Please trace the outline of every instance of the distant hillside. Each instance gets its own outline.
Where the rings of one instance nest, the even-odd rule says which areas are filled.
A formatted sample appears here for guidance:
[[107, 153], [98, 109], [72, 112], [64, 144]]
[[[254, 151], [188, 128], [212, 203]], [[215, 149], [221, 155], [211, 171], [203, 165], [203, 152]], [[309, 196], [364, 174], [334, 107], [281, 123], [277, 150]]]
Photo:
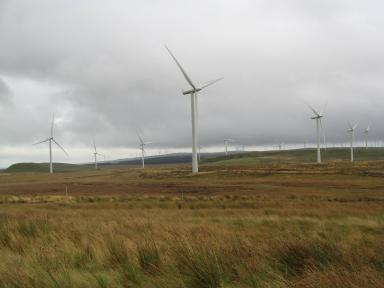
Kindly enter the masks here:
[[[262, 163], [283, 162], [316, 162], [316, 149], [310, 149], [299, 149], [293, 150], [271, 151], [239, 152], [233, 152], [226, 157], [223, 152], [215, 153], [201, 153], [201, 164], [211, 165], [249, 165]], [[172, 154], [146, 157], [145, 161], [146, 165], [161, 165], [191, 163], [191, 153], [176, 153]], [[18, 163], [13, 165], [2, 171], [6, 173], [27, 172], [49, 172], [49, 163]], [[355, 161], [363, 161], [384, 160], [384, 148], [370, 148], [366, 150], [363, 148], [356, 148], [354, 153]], [[349, 148], [328, 148], [322, 150], [322, 160], [325, 161], [349, 160], [350, 154]], [[140, 167], [141, 163], [141, 158], [133, 159], [122, 159], [100, 162], [98, 166], [105, 169], [119, 166], [131, 166]], [[93, 169], [93, 163], [81, 164], [54, 163], [54, 171], [59, 172], [66, 172], [88, 170]]]
[[[300, 149], [276, 151], [261, 151], [236, 154], [232, 154], [227, 157], [223, 156], [206, 159], [205, 158], [204, 163], [227, 164], [244, 165], [260, 163], [281, 162], [316, 162], [316, 149], [310, 149]], [[384, 148], [370, 148], [367, 150], [364, 148], [355, 148], [354, 153], [354, 157], [355, 161], [363, 161], [384, 160]], [[328, 148], [321, 150], [322, 161], [350, 160], [350, 148]]]
[[[2, 171], [8, 173], [27, 172], [48, 172], [49, 170], [49, 163], [16, 163], [6, 169]], [[84, 165], [70, 164], [64, 163], [53, 163], [54, 171], [59, 172], [63, 172], [76, 171], [88, 169], [90, 168]]]
[[[172, 153], [174, 154], [159, 155], [153, 156], [149, 156], [145, 158], [145, 163], [149, 165], [171, 164], [186, 163], [191, 163], [191, 153]], [[141, 165], [141, 158], [127, 159], [121, 159], [110, 161], [100, 163], [100, 166], [107, 165]], [[223, 155], [224, 153], [220, 152], [218, 153], [201, 153], [201, 160], [206, 159], [218, 157]]]

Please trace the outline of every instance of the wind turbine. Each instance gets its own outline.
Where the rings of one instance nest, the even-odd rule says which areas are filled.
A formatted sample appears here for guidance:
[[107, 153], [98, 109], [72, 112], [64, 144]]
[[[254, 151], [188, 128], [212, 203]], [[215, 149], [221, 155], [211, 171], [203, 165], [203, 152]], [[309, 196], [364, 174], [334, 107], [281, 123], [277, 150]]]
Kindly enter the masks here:
[[367, 151], [368, 148], [368, 138], [369, 134], [368, 136], [370, 129], [371, 123], [369, 123], [367, 128], [366, 129], [363, 133], [365, 134], [365, 147]]
[[313, 107], [306, 103], [307, 106], [311, 109], [314, 114], [314, 116], [310, 118], [317, 121], [316, 122], [316, 126], [317, 144], [317, 163], [321, 163], [321, 159], [320, 136], [320, 129], [323, 130], [322, 123], [322, 118], [324, 117], [323, 112], [317, 112]]
[[349, 129], [346, 131], [350, 133], [350, 139], [351, 143], [350, 141], [351, 158], [351, 162], [355, 161], [354, 160], [354, 153], [353, 148], [354, 134], [355, 130], [357, 127], [359, 123], [357, 123], [353, 126], [349, 123], [348, 122]]
[[50, 137], [46, 138], [46, 139], [39, 142], [32, 144], [35, 145], [40, 144], [45, 142], [49, 142], [49, 151], [50, 163], [49, 170], [51, 174], [53, 173], [53, 169], [52, 154], [52, 142], [53, 142], [68, 156], [69, 156], [68, 154], [60, 144], [55, 140], [53, 135], [54, 127], [54, 116], [53, 114], [51, 126]]
[[93, 141], [94, 151], [93, 155], [94, 153], [95, 168], [97, 171], [98, 167], [98, 163], [97, 156], [102, 156], [106, 157], [105, 156], [97, 152], [97, 150], [95, 142]]
[[225, 140], [224, 138], [225, 151], [225, 155], [228, 156], [228, 146], [229, 142], [235, 141], [233, 139], [227, 138]]
[[140, 142], [139, 147], [142, 153], [142, 167], [144, 170], [145, 166], [145, 145], [153, 143], [154, 142], [144, 142], [142, 138], [140, 136], [138, 132], [137, 135], [139, 139]]
[[196, 86], [191, 80], [181, 65], [173, 54], [167, 46], [165, 47], [179, 68], [184, 77], [188, 83], [192, 87], [187, 90], [182, 92], [183, 95], [191, 95], [191, 111], [192, 133], [192, 173], [196, 173], [198, 172], [197, 143], [197, 117], [198, 119], [197, 111], [198, 107], [197, 106], [197, 93], [207, 87], [212, 85], [217, 82], [224, 78], [215, 79], [217, 80], [210, 81], [200, 86]]

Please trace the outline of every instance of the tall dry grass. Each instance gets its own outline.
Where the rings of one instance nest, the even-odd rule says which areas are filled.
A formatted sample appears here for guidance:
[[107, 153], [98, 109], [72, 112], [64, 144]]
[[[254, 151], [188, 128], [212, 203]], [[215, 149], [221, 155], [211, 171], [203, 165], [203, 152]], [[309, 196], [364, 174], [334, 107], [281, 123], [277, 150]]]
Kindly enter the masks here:
[[[88, 202], [29, 204], [3, 204], [0, 216], [0, 287], [184, 287], [188, 288], [221, 287], [384, 287], [384, 217], [379, 208], [363, 211], [362, 206], [375, 204], [363, 202], [351, 205], [324, 201], [320, 211], [315, 201], [296, 197], [285, 198], [287, 208], [272, 199], [265, 200], [268, 213], [260, 205], [259, 198], [213, 198], [189, 199], [180, 206], [177, 200], [158, 198], [110, 202], [104, 201]], [[246, 208], [242, 208], [243, 203], [247, 203]]]

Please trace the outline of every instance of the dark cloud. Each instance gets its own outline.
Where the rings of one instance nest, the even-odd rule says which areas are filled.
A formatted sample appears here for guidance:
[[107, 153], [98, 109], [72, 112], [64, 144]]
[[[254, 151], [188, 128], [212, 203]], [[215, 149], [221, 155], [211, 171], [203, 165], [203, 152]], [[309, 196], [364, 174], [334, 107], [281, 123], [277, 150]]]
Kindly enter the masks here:
[[[0, 74], [9, 79], [15, 105], [2, 115], [0, 120], [12, 123], [12, 129], [3, 128], [0, 145], [21, 145], [47, 134], [52, 111], [58, 116], [57, 132], [66, 145], [77, 147], [88, 144], [93, 135], [101, 145], [111, 147], [137, 147], [135, 130], [139, 129], [144, 135], [163, 147], [188, 147], [190, 143], [190, 99], [179, 92], [188, 85], [163, 47], [166, 42], [182, 63], [194, 81], [200, 83], [219, 77], [226, 79], [199, 94], [199, 140], [204, 145], [219, 145], [224, 137], [230, 137], [248, 145], [272, 144], [283, 141], [287, 143], [301, 143], [306, 140], [313, 141], [315, 124], [308, 118], [312, 115], [303, 102], [308, 102], [320, 109], [328, 102], [324, 124], [329, 141], [345, 141], [347, 122], [361, 121], [361, 131], [368, 122], [372, 122], [372, 138], [381, 139], [381, 108], [383, 104], [384, 49], [382, 2], [349, 0], [335, 1], [267, 0], [213, 1], [78, 1], [74, 2], [41, 0], [35, 1], [0, 1]], [[0, 80], [0, 96], [4, 85]]]

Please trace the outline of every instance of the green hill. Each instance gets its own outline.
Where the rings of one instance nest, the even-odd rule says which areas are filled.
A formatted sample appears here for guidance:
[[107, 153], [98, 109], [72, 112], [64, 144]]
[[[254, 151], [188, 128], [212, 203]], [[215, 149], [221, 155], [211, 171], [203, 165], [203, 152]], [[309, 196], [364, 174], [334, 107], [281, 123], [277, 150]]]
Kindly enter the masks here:
[[[49, 171], [49, 163], [17, 163], [10, 166], [2, 172], [8, 173], [27, 172], [45, 172], [45, 173]], [[63, 163], [54, 163], [53, 166], [55, 172], [67, 172], [85, 170], [89, 169], [89, 166]]]
[[[316, 162], [316, 149], [300, 149], [276, 151], [262, 151], [243, 153], [238, 153], [230, 155], [206, 159], [202, 162], [207, 163], [229, 165], [247, 165], [268, 163], [275, 162]], [[354, 157], [355, 161], [365, 161], [384, 160], [384, 148], [370, 148], [367, 150], [364, 148], [355, 148], [354, 153]], [[329, 148], [320, 150], [323, 162], [332, 161], [348, 161], [350, 158], [350, 148]]]
[[[312, 163], [316, 162], [316, 149], [302, 149], [274, 151], [235, 152], [227, 157], [222, 155], [212, 154], [207, 154], [205, 160], [203, 157], [201, 163], [207, 165], [249, 165], [275, 163], [292, 162]], [[6, 173], [27, 172], [49, 172], [49, 163], [16, 163], [2, 171]], [[384, 148], [370, 148], [367, 150], [363, 148], [355, 148], [354, 157], [356, 161], [365, 161], [384, 160]], [[350, 157], [350, 152], [349, 148], [328, 148], [322, 150], [322, 158], [323, 162], [336, 161], [349, 161]], [[145, 159], [147, 164], [168, 164], [187, 163], [190, 159], [190, 154], [180, 156], [154, 157]], [[54, 163], [54, 172], [71, 172], [88, 170], [93, 169], [93, 164], [78, 164]], [[104, 169], [122, 165], [128, 166], [141, 164], [140, 159], [133, 160], [124, 162], [125, 161], [108, 162], [98, 164]]]

